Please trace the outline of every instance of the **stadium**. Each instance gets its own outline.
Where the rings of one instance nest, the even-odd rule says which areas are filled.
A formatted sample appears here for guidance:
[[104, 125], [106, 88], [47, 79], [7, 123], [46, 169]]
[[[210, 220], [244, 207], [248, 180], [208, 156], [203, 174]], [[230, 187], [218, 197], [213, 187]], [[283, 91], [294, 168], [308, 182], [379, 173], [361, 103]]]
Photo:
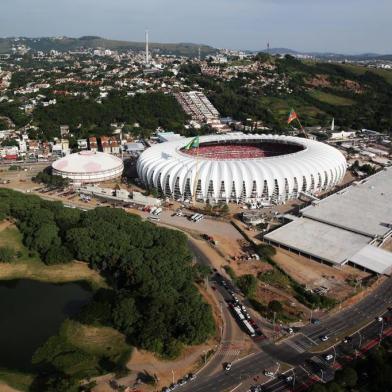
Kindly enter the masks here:
[[52, 174], [61, 176], [61, 177], [70, 179], [74, 184], [93, 183], [110, 180], [121, 176], [124, 168], [123, 161], [119, 158], [112, 155], [100, 152], [88, 151], [82, 151], [77, 153], [71, 154], [54, 162], [52, 165]]
[[230, 202], [241, 203], [266, 202], [283, 203], [304, 193], [313, 194], [332, 188], [343, 179], [346, 169], [345, 157], [336, 149], [328, 145], [312, 140], [288, 136], [233, 133], [225, 135], [212, 135], [200, 137], [198, 148], [186, 149], [192, 139], [184, 139], [155, 145], [141, 154], [137, 165], [138, 175], [147, 188], [153, 188], [163, 195], [179, 200], [189, 200], [194, 198], [198, 201], [213, 203]]

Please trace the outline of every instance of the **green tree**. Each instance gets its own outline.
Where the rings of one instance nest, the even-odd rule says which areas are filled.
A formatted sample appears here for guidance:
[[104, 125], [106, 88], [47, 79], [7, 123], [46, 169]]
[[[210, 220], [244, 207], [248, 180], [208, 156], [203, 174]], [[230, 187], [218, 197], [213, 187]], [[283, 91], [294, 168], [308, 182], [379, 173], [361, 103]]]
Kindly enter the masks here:
[[123, 297], [116, 303], [112, 311], [113, 323], [116, 328], [124, 333], [129, 336], [133, 334], [135, 325], [138, 320], [139, 314], [135, 302], [134, 298], [130, 297]]
[[243, 292], [245, 296], [249, 297], [253, 296], [256, 290], [257, 286], [257, 279], [254, 275], [246, 274], [248, 275], [243, 275], [236, 279], [236, 282], [241, 291]]
[[10, 262], [15, 258], [16, 254], [15, 250], [13, 248], [7, 247], [0, 247], [0, 262]]
[[283, 308], [283, 307], [280, 301], [275, 300], [271, 300], [268, 305], [269, 309], [273, 312], [279, 313], [282, 312]]

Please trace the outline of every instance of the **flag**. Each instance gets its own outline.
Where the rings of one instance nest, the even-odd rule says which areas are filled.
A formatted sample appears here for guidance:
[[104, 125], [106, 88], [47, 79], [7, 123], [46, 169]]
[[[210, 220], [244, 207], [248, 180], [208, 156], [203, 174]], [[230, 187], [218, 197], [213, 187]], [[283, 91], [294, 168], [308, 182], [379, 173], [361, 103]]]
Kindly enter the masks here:
[[198, 148], [200, 143], [199, 140], [199, 136], [197, 136], [191, 140], [185, 147], [186, 151], [187, 150], [195, 148]]
[[287, 122], [287, 124], [289, 124], [296, 119], [298, 119], [298, 115], [297, 114], [294, 110], [295, 109], [291, 109]]

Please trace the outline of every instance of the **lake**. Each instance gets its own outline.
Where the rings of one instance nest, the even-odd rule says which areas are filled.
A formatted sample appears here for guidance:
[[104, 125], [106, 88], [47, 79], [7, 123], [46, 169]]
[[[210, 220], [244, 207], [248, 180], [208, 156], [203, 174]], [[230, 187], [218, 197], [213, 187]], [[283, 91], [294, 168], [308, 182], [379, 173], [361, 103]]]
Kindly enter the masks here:
[[83, 305], [87, 303], [92, 296], [92, 292], [82, 284], [76, 283], [54, 284], [28, 280], [14, 280], [10, 281], [0, 281], [0, 367], [5, 367], [10, 369], [31, 370], [31, 358], [36, 349], [40, 346], [51, 336], [57, 333], [64, 319], [77, 313]]

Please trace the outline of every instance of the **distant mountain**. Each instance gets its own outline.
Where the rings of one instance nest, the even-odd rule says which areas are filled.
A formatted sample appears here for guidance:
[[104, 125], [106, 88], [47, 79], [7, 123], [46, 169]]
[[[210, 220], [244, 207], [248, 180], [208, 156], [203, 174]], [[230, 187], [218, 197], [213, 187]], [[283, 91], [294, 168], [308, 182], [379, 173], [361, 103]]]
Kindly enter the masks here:
[[[39, 51], [47, 52], [51, 50], [55, 50], [63, 52], [70, 51], [74, 51], [80, 49], [92, 49], [101, 48], [120, 51], [131, 50], [144, 50], [144, 42], [136, 42], [116, 40], [107, 39], [96, 36], [84, 36], [79, 38], [61, 37], [48, 37], [32, 38], [20, 37], [0, 38], [0, 53], [10, 53], [13, 47], [20, 45], [24, 45], [34, 50]], [[172, 54], [188, 56], [198, 56], [199, 47], [202, 56], [216, 53], [217, 49], [207, 45], [201, 45], [190, 43], [149, 43], [150, 51], [160, 52], [164, 54]]]
[[[383, 55], [375, 53], [366, 53], [355, 55], [345, 54], [341, 54], [330, 52], [302, 52], [287, 48], [271, 48], [267, 51], [266, 49], [260, 51], [266, 53], [283, 55], [287, 54], [295, 56], [311, 56], [320, 59], [325, 59], [336, 60], [340, 61], [347, 60], [364, 61], [379, 60], [392, 61], [392, 54]], [[261, 52], [259, 51], [255, 51], [254, 53]]]

